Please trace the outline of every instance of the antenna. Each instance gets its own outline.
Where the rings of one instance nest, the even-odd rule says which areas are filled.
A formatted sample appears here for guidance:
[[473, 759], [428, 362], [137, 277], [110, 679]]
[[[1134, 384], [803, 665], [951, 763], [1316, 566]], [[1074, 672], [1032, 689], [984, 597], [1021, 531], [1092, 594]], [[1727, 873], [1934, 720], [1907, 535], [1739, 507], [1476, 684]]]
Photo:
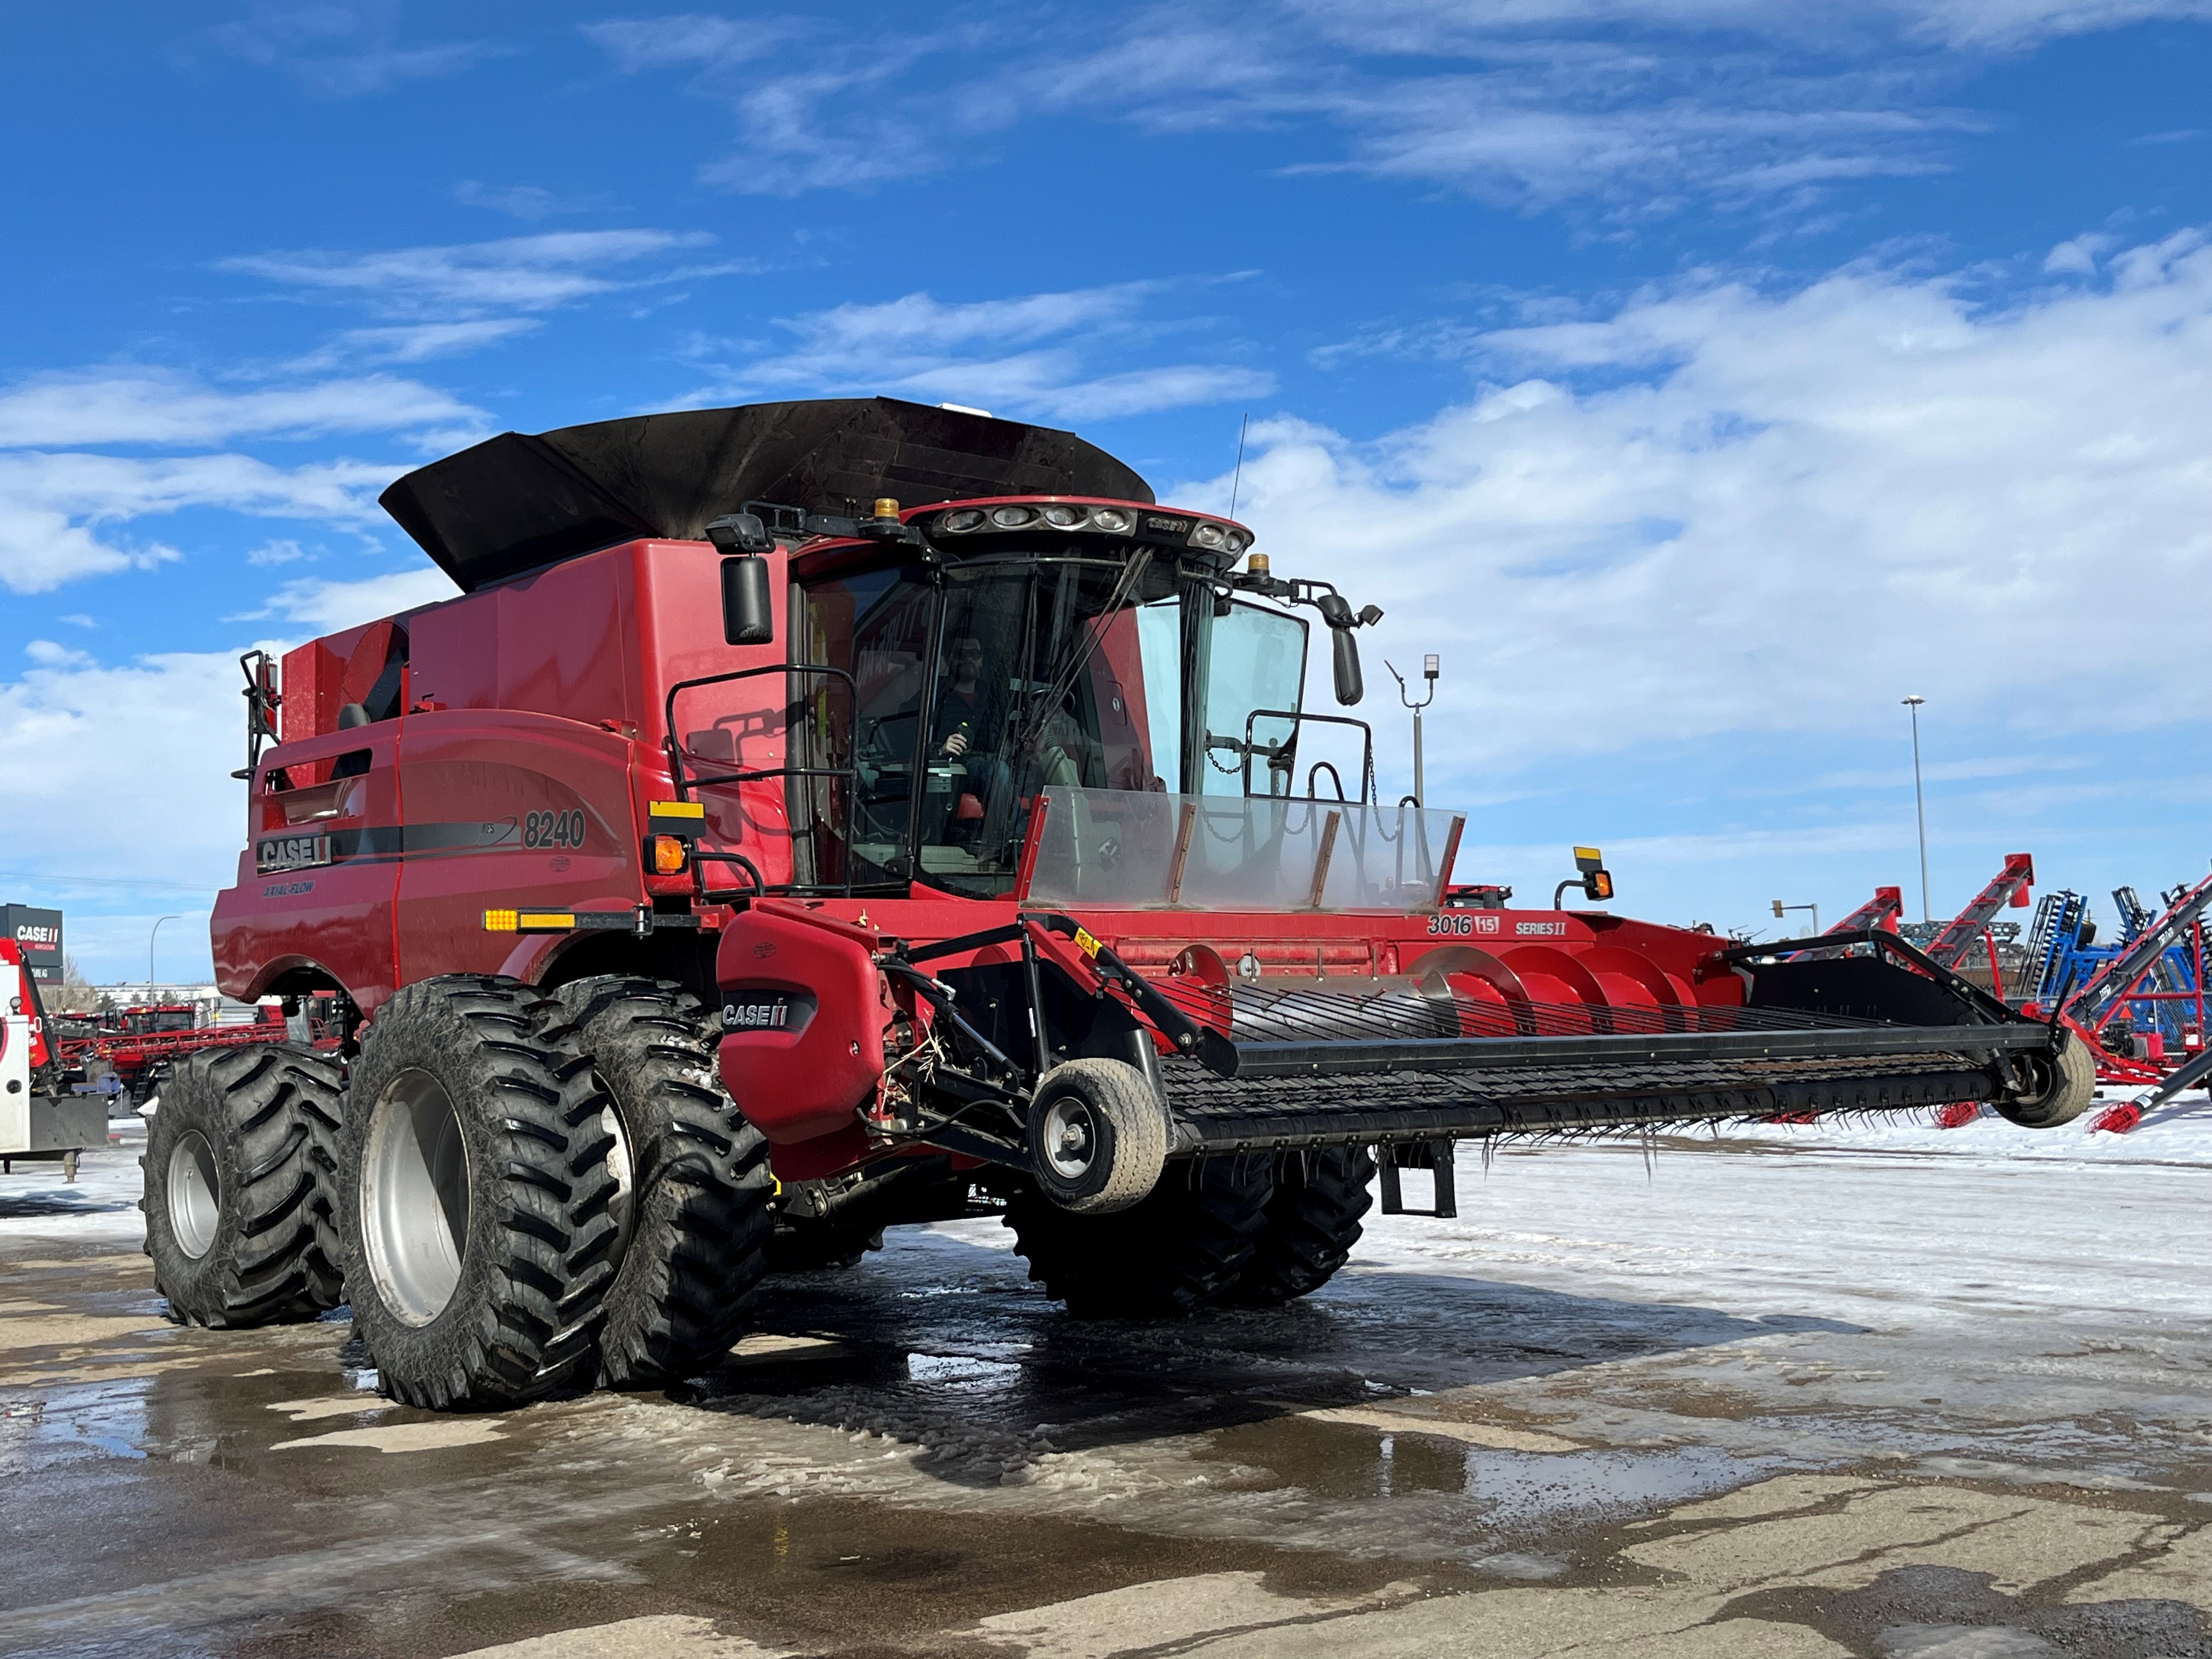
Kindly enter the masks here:
[[1232, 495], [1227, 516], [1234, 520], [1241, 479], [1241, 465], [1245, 447], [1246, 432], [1249, 426], [1249, 410], [1240, 418], [1240, 429], [1235, 472], [1232, 482]]

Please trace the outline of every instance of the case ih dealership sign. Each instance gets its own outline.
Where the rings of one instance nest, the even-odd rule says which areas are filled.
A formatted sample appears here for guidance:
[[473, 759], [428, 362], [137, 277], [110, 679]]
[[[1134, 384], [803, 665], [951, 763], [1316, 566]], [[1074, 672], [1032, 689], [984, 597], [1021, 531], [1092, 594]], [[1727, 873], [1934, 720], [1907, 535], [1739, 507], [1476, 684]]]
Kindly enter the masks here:
[[22, 950], [24, 962], [40, 984], [59, 986], [64, 977], [64, 919], [61, 911], [10, 904], [0, 905], [0, 935], [13, 939]]

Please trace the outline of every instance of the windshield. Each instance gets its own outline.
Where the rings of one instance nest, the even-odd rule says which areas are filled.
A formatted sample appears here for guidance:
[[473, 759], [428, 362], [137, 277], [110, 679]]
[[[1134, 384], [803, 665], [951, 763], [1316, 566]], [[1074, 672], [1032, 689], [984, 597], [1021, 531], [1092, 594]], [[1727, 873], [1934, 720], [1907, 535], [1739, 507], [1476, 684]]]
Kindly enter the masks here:
[[[929, 576], [912, 568], [822, 580], [802, 589], [797, 648], [803, 660], [849, 670], [853, 686], [823, 677], [801, 684], [800, 741], [810, 765], [853, 769], [853, 780], [794, 780], [794, 820], [810, 866], [800, 882], [871, 884], [916, 878], [957, 893], [985, 897], [1012, 890], [1034, 799], [1051, 787], [1134, 793], [1243, 793], [1245, 733], [1288, 753], [1294, 720], [1251, 717], [1255, 709], [1297, 710], [1304, 677], [1307, 632], [1300, 620], [1242, 603], [1220, 604], [1210, 580], [1138, 548], [1123, 559], [1043, 555], [980, 562]], [[1261, 758], [1251, 787], [1264, 793], [1290, 774]]]

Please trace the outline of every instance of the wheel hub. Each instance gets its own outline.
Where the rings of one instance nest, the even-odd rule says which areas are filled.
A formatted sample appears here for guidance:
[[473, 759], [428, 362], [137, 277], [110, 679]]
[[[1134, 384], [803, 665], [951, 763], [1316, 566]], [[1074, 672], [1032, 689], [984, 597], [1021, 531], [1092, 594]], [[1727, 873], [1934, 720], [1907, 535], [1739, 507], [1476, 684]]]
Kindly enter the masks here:
[[167, 1203], [171, 1228], [179, 1249], [190, 1259], [204, 1258], [215, 1242], [220, 1222], [220, 1179], [210, 1146], [198, 1130], [189, 1130], [181, 1134], [171, 1152], [166, 1174]]
[[1097, 1127], [1090, 1108], [1080, 1100], [1064, 1096], [1048, 1106], [1042, 1142], [1048, 1161], [1055, 1175], [1068, 1180], [1079, 1179], [1089, 1170], [1097, 1153]]
[[426, 1326], [446, 1308], [459, 1282], [469, 1228], [471, 1170], [459, 1118], [442, 1085], [427, 1072], [410, 1068], [394, 1078], [374, 1103], [362, 1163], [359, 1195], [363, 1246], [376, 1287], [394, 1315], [410, 1326]]

